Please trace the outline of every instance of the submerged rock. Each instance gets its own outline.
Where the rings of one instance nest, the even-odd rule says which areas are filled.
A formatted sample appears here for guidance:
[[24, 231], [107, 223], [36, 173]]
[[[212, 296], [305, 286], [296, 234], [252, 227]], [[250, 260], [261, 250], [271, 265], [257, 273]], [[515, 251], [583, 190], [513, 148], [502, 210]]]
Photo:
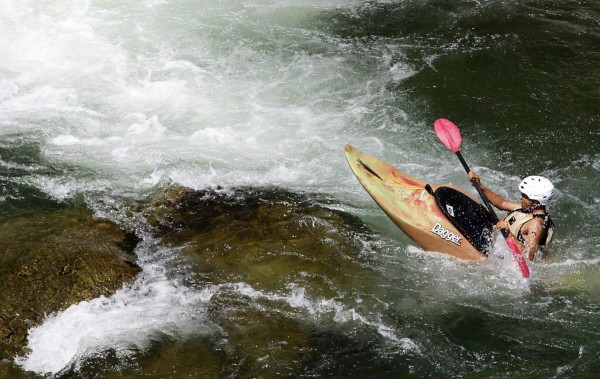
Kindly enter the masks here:
[[289, 283], [291, 278], [308, 273], [345, 277], [338, 272], [346, 266], [354, 267], [351, 257], [356, 256], [360, 244], [354, 238], [357, 230], [366, 232], [364, 225], [356, 218], [346, 213], [328, 208], [306, 195], [293, 193], [278, 189], [236, 189], [228, 191], [195, 191], [183, 188], [171, 188], [153, 199], [145, 217], [155, 228], [157, 236], [167, 245], [180, 247], [187, 256], [192, 257], [196, 271], [207, 275], [211, 283], [226, 283], [240, 281], [267, 289], [273, 289]]
[[343, 309], [348, 302], [358, 309], [362, 306], [356, 295], [355, 290], [362, 291], [373, 283], [373, 272], [359, 259], [369, 232], [358, 218], [334, 209], [336, 205], [317, 195], [298, 194], [278, 189], [234, 189], [226, 191], [195, 191], [183, 188], [171, 188], [153, 198], [145, 215], [162, 242], [182, 252], [190, 286], [218, 286], [219, 290], [210, 302], [208, 312], [211, 320], [222, 333], [217, 354], [207, 354], [197, 358], [203, 362], [214, 362], [216, 371], [223, 376], [287, 376], [309, 371], [314, 365], [312, 359], [321, 355], [320, 346], [315, 344], [316, 336], [331, 333], [315, 319], [324, 318], [327, 325], [334, 319], [352, 318], [354, 309]]
[[93, 218], [92, 212], [82, 206], [70, 209], [39, 213], [34, 216], [8, 220], [0, 224], [0, 297], [2, 305], [0, 312], [0, 360], [24, 353], [28, 329], [41, 323], [46, 315], [63, 310], [73, 304], [105, 295], [110, 295], [123, 286], [124, 282], [131, 281], [141, 269], [134, 263], [135, 258], [132, 251], [137, 241], [134, 237], [125, 233], [115, 224]]

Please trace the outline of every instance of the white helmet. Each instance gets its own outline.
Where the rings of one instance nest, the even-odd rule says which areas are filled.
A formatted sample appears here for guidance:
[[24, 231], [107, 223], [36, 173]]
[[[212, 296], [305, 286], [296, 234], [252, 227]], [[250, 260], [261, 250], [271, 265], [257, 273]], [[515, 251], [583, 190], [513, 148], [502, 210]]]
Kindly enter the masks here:
[[554, 187], [552, 183], [547, 178], [540, 176], [529, 176], [522, 180], [519, 186], [519, 190], [524, 194], [530, 199], [539, 201], [542, 206], [547, 205], [551, 199], [554, 193]]

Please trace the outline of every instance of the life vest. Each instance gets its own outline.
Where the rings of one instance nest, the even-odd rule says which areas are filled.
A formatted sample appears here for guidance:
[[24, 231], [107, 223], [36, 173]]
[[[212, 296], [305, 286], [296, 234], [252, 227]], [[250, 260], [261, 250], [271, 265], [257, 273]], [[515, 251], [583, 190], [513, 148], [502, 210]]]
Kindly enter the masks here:
[[540, 218], [544, 220], [543, 228], [545, 233], [540, 240], [539, 245], [547, 245], [551, 240], [553, 233], [554, 225], [549, 215], [550, 214], [535, 214], [523, 212], [522, 208], [514, 210], [507, 215], [505, 219], [508, 223], [510, 232], [515, 235], [518, 241], [524, 244], [525, 240], [521, 232], [522, 225], [535, 218]]

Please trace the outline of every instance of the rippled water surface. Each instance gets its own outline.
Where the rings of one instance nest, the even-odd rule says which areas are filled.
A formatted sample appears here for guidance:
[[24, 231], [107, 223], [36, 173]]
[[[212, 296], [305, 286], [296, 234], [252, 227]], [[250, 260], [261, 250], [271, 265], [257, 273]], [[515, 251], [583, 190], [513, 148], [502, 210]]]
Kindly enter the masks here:
[[[144, 273], [112, 296], [74, 305], [29, 331], [28, 353], [7, 364], [10, 377], [304, 377], [368, 378], [409, 377], [594, 378], [599, 368], [600, 308], [599, 208], [600, 156], [600, 6], [594, 1], [187, 1], [3, 1], [0, 24], [0, 219], [4, 220], [82, 202], [101, 216], [137, 232], [142, 241], [135, 249]], [[523, 281], [509, 259], [492, 259], [483, 264], [464, 263], [422, 251], [401, 233], [361, 188], [344, 161], [343, 147], [347, 142], [431, 183], [451, 183], [470, 190], [459, 162], [438, 141], [432, 129], [435, 118], [452, 119], [463, 131], [462, 153], [489, 186], [508, 197], [516, 196], [516, 185], [525, 175], [542, 174], [554, 181], [559, 193], [550, 210], [557, 227], [551, 258], [531, 264], [532, 279]], [[273, 196], [273, 206], [294, 202], [292, 193], [353, 218], [342, 230], [328, 227], [327, 218], [303, 218], [305, 229], [324, 233], [292, 247], [265, 238], [267, 254], [257, 267], [247, 264], [250, 249], [211, 263], [210, 273], [199, 252], [189, 255], [148, 233], [147, 226], [128, 210], [128, 206], [172, 185], [183, 185], [197, 190], [259, 187], [290, 194], [290, 199]], [[236, 238], [205, 253], [217, 257], [228, 242], [235, 250]], [[241, 239], [244, 234], [233, 227], [227, 231]]]

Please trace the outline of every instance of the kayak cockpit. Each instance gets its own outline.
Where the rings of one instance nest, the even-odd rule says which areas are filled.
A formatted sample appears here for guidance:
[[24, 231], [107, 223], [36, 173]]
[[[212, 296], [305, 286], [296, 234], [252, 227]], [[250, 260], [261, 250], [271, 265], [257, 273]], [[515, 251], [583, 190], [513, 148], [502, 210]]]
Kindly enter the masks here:
[[440, 186], [433, 192], [436, 202], [440, 209], [457, 230], [479, 251], [487, 256], [490, 251], [493, 231], [494, 219], [491, 213], [482, 205], [463, 193], [453, 188], [444, 186]]

